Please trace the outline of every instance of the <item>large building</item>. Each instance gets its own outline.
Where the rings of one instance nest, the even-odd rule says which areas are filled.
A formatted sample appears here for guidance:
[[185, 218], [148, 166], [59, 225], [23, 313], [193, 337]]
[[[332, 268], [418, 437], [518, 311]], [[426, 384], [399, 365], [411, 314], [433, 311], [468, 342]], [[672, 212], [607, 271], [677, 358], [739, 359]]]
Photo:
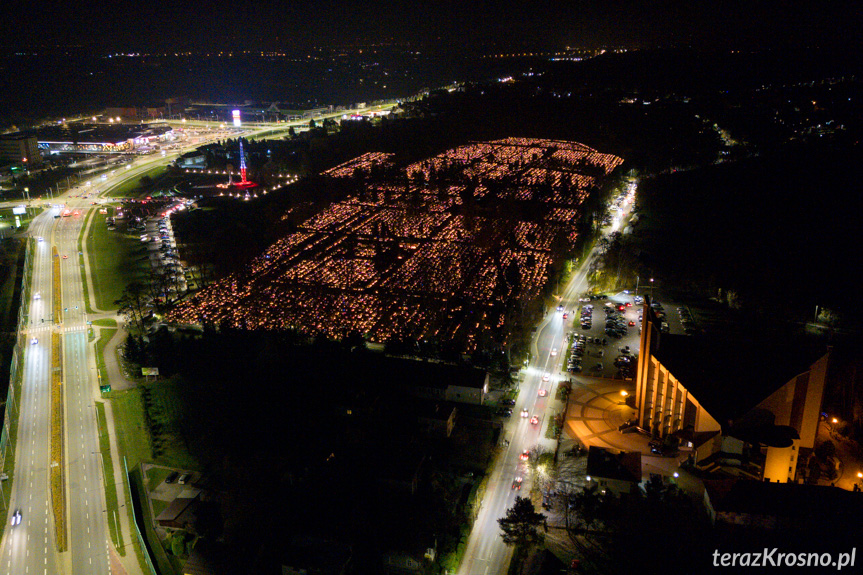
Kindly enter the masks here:
[[39, 151], [37, 137], [20, 132], [13, 133], [0, 135], [0, 164], [7, 165], [5, 164], [22, 165], [27, 167], [38, 166], [42, 161], [42, 156]]
[[755, 342], [734, 338], [719, 339], [705, 336], [694, 337], [660, 333], [657, 317], [646, 297], [636, 384], [636, 404], [639, 426], [658, 438], [673, 437], [681, 441], [681, 447], [693, 449], [693, 462], [700, 468], [710, 470], [721, 467], [737, 475], [773, 482], [795, 482], [800, 449], [814, 447], [830, 354], [829, 349], [796, 342]]
[[115, 153], [150, 150], [153, 145], [174, 141], [174, 131], [166, 124], [131, 125], [125, 124], [70, 123], [44, 126], [35, 130], [34, 138], [38, 140], [38, 147], [47, 154], [67, 152], [86, 153]]

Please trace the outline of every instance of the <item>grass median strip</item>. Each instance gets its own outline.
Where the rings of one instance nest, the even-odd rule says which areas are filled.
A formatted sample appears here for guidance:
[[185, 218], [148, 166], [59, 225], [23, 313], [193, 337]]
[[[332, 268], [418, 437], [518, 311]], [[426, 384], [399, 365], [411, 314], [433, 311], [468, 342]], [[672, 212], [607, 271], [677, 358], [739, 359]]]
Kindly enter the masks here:
[[78, 258], [80, 269], [85, 307], [85, 311], [90, 314], [95, 313], [90, 304], [90, 297], [84, 258], [83, 251], [83, 246], [84, 236], [88, 223], [95, 213], [95, 210], [89, 210], [81, 227], [78, 240]]
[[63, 431], [64, 427], [63, 402], [63, 390], [62, 347], [59, 333], [55, 332], [52, 335], [52, 367], [51, 400], [51, 447], [50, 486], [54, 516], [56, 541], [58, 552], [65, 552], [67, 548], [65, 494]]

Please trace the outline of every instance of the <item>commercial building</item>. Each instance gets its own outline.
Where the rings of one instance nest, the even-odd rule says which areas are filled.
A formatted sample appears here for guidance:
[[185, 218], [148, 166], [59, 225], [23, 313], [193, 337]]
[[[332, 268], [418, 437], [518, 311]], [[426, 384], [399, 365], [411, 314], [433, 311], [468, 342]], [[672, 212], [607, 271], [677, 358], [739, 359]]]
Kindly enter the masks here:
[[7, 165], [7, 164], [22, 165], [28, 167], [37, 166], [41, 164], [42, 160], [42, 156], [38, 148], [37, 138], [33, 135], [20, 132], [6, 134], [0, 135], [0, 164]]
[[720, 338], [663, 334], [649, 298], [645, 298], [640, 354], [638, 361], [635, 397], [639, 426], [658, 438], [672, 437], [680, 442], [681, 447], [692, 450], [691, 463], [707, 471], [721, 468], [736, 475], [772, 482], [795, 482], [800, 449], [814, 447], [830, 356], [829, 348], [800, 341], [745, 341], [739, 338]]
[[161, 125], [152, 124], [146, 125], [94, 124], [75, 123], [39, 127], [32, 135], [38, 140], [38, 146], [45, 154], [66, 152], [85, 153], [98, 153], [139, 152], [151, 150], [154, 145], [174, 141], [174, 132], [167, 124]]

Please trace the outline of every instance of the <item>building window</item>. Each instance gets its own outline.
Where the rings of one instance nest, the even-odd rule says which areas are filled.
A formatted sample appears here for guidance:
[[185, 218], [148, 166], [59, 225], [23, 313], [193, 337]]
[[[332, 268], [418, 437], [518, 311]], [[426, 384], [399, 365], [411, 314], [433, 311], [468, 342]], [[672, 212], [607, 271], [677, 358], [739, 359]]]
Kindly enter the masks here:
[[789, 467], [789, 472], [790, 474], [793, 470], [793, 468], [791, 467]]

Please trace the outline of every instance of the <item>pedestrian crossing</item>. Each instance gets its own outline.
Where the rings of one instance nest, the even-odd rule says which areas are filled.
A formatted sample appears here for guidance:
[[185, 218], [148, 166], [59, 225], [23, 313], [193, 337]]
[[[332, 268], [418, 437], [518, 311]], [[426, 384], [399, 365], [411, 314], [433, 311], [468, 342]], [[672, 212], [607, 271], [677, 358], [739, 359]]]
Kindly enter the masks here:
[[26, 333], [32, 335], [48, 332], [58, 331], [62, 333], [85, 332], [90, 327], [85, 324], [56, 326], [52, 324], [45, 324], [44, 326], [32, 327], [26, 330]]

